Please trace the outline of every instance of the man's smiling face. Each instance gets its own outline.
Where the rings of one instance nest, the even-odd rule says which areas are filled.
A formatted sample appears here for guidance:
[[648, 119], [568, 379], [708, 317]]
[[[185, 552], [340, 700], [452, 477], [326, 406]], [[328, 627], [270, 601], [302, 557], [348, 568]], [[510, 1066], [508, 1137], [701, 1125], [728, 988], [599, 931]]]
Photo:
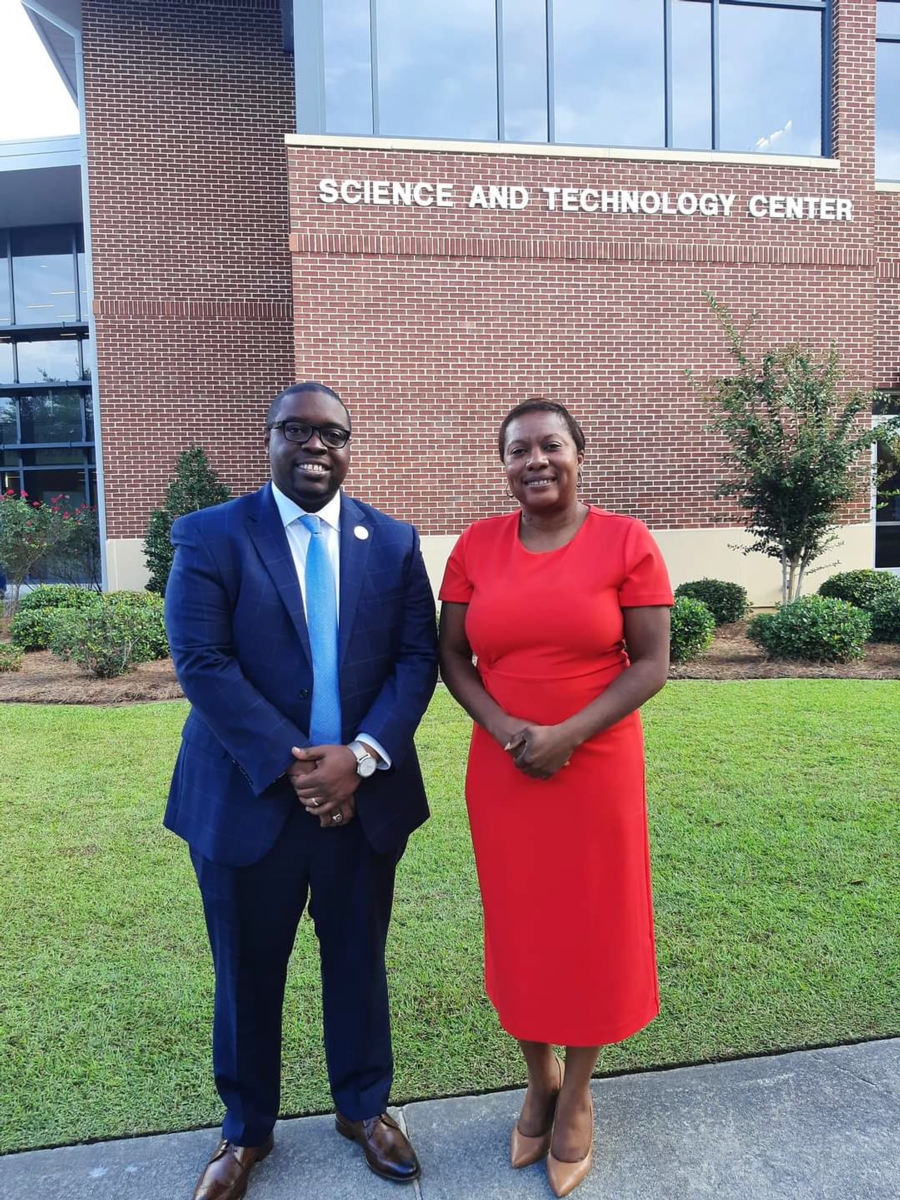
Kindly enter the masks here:
[[322, 430], [337, 429], [349, 434], [349, 420], [347, 412], [340, 401], [325, 393], [316, 390], [285, 394], [274, 417], [281, 427], [267, 430], [266, 443], [273, 483], [304, 510], [314, 512], [322, 508], [338, 491], [346, 475], [350, 461], [349, 443], [337, 449], [325, 443], [320, 432], [314, 432], [304, 444], [291, 441], [285, 435], [285, 423], [306, 423]]

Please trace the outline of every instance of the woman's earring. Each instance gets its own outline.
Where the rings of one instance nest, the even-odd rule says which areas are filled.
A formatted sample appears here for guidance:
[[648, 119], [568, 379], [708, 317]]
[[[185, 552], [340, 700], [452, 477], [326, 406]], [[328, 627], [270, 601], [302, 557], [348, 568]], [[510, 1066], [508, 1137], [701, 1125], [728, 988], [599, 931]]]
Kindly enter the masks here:
[[577, 490], [581, 490], [583, 486], [584, 480], [583, 469], [579, 466], [577, 474], [577, 479], [576, 484]]
[[514, 497], [509, 488], [508, 483], [505, 489], [505, 494], [508, 499], [512, 500]]

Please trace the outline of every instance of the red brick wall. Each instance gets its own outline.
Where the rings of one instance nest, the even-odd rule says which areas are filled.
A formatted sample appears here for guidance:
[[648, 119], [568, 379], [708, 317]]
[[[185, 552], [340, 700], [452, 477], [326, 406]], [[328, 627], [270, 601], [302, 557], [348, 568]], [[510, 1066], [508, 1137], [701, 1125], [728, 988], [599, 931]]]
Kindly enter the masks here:
[[[717, 446], [704, 430], [704, 413], [684, 374], [691, 367], [701, 376], [729, 371], [725, 342], [703, 302], [704, 287], [730, 306], [738, 322], [759, 311], [759, 342], [805, 341], [823, 348], [836, 339], [845, 365], [861, 385], [874, 382], [877, 276], [873, 172], [874, 6], [859, 0], [843, 0], [836, 8], [835, 142], [841, 170], [449, 153], [400, 150], [289, 147], [297, 376], [321, 378], [346, 395], [357, 420], [358, 435], [351, 489], [377, 505], [415, 521], [424, 534], [453, 533], [473, 519], [504, 509], [504, 477], [493, 446], [496, 427], [508, 407], [531, 394], [546, 394], [570, 404], [589, 435], [585, 496], [663, 528], [700, 527], [734, 519], [734, 511], [712, 497], [719, 474]], [[523, 184], [536, 196], [543, 185], [738, 194], [731, 218], [548, 213], [534, 202], [523, 212], [472, 210], [459, 201], [477, 183]], [[455, 186], [456, 207], [443, 209], [322, 204], [315, 193], [322, 177], [447, 182]], [[753, 219], [741, 214], [753, 193], [847, 197], [855, 203], [853, 222]], [[862, 495], [846, 519], [866, 520], [868, 503]]]
[[163, 494], [177, 452], [194, 441], [206, 447], [225, 481], [237, 492], [256, 487], [265, 474], [260, 431], [267, 403], [293, 372], [284, 134], [294, 128], [292, 59], [282, 51], [279, 0], [153, 0], [83, 0], [86, 102], [98, 358], [109, 536], [141, 536], [148, 510]]

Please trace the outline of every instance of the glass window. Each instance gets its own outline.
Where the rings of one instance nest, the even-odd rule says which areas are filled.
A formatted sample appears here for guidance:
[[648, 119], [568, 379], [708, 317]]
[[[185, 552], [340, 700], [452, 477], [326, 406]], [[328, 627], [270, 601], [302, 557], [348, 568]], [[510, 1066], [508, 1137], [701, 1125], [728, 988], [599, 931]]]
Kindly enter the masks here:
[[598, 3], [594, 0], [553, 0], [555, 136], [557, 142], [616, 146], [657, 147], [665, 145], [664, 32], [660, 0], [632, 0], [628, 3]]
[[822, 11], [789, 10], [745, 4], [722, 4], [719, 10], [720, 32], [720, 148], [726, 150], [807, 155], [820, 155], [822, 147], [822, 113], [821, 61]]
[[712, 149], [712, 106], [711, 2], [698, 3], [694, 0], [675, 0], [672, 9], [672, 124], [673, 144], [683, 149]]
[[20, 341], [17, 346], [19, 383], [40, 383], [44, 384], [73, 381], [81, 377], [81, 369], [77, 338], [61, 338], [60, 339], [40, 341]]
[[547, 103], [546, 13], [545, 0], [517, 0], [502, 5], [504, 136], [506, 140], [528, 142], [546, 142], [548, 138]]
[[19, 456], [17, 451], [0, 450], [0, 466], [10, 468], [18, 468]]
[[79, 393], [62, 391], [43, 394], [21, 395], [20, 403], [21, 436], [24, 443], [82, 442], [83, 438], [81, 413], [82, 409], [82, 399]]
[[407, 0], [379, 0], [377, 7], [377, 57], [379, 108], [379, 132], [385, 135], [459, 138], [497, 140], [496, 17], [494, 0], [419, 0], [413, 5]]
[[9, 283], [9, 264], [6, 256], [8, 243], [6, 234], [0, 230], [0, 326], [11, 324], [10, 292]]
[[16, 417], [16, 402], [13, 396], [0, 396], [0, 442], [8, 444], [15, 444], [19, 441], [18, 436]]
[[876, 6], [877, 20], [876, 28], [878, 37], [900, 37], [900, 3], [883, 0], [879, 0]]
[[68, 446], [57, 448], [46, 448], [21, 451], [22, 464], [26, 467], [43, 466], [70, 465], [83, 462], [83, 453], [81, 449], [74, 449]]
[[78, 320], [71, 226], [52, 226], [11, 231], [14, 293], [16, 322], [20, 324], [39, 324]]
[[24, 471], [25, 487], [29, 500], [36, 500], [47, 504], [60, 496], [66, 497], [65, 503], [73, 509], [85, 503], [85, 474], [83, 468], [75, 469], [39, 470], [28, 470]]
[[82, 226], [77, 226], [76, 231], [77, 271], [79, 298], [79, 319], [87, 321], [89, 316], [88, 305], [88, 296], [84, 239], [84, 232]]
[[329, 0], [323, 7], [323, 32], [326, 132], [367, 134], [373, 132], [370, 21], [370, 0]]
[[11, 383], [15, 382], [13, 355], [13, 347], [11, 342], [0, 341], [0, 383]]
[[[894, 42], [877, 42], [876, 47], [876, 94], [875, 117], [876, 129], [875, 152], [875, 178], [900, 180], [900, 41]], [[900, 11], [900, 5], [889, 5], [896, 8]]]

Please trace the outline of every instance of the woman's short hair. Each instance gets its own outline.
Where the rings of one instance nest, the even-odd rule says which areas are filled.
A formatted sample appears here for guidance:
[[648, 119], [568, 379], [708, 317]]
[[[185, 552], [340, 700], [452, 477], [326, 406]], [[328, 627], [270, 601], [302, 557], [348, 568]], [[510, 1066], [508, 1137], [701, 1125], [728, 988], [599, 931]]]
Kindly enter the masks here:
[[548, 412], [556, 414], [566, 426], [578, 451], [583, 453], [585, 449], [585, 437], [581, 426], [562, 404], [543, 397], [532, 397], [515, 406], [504, 418], [499, 429], [498, 444], [500, 460], [504, 459], [506, 438], [508, 427], [515, 419], [533, 412]]

